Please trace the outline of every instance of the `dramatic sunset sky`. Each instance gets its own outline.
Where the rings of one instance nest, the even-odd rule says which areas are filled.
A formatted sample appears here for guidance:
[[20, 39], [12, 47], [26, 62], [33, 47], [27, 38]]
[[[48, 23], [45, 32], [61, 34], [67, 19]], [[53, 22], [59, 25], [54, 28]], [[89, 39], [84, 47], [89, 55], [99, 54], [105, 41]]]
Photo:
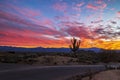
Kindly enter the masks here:
[[70, 38], [75, 37], [79, 39], [81, 39], [82, 42], [80, 47], [82, 48], [86, 48], [95, 47], [107, 49], [120, 49], [120, 0], [0, 0], [0, 46], [5, 46], [26, 47], [56, 47], [54, 48], [63, 47], [68, 47], [70, 43]]

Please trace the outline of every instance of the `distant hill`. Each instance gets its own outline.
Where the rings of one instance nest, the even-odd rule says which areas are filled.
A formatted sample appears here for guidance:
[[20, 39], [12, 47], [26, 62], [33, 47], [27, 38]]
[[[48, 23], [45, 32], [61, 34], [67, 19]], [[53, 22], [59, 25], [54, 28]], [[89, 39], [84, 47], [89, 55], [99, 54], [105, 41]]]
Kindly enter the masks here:
[[[67, 53], [71, 51], [69, 48], [45, 48], [41, 47], [33, 48], [28, 48], [14, 47], [4, 46], [0, 46], [0, 51], [5, 51], [6, 52], [10, 51], [21, 52], [63, 52]], [[80, 48], [80, 50], [89, 51], [99, 52], [102, 50], [99, 48]]]
[[14, 47], [4, 46], [0, 46], [0, 51], [5, 51], [6, 52], [10, 51], [21, 52], [70, 52], [70, 49], [68, 48], [45, 48], [41, 47], [33, 48], [28, 48]]

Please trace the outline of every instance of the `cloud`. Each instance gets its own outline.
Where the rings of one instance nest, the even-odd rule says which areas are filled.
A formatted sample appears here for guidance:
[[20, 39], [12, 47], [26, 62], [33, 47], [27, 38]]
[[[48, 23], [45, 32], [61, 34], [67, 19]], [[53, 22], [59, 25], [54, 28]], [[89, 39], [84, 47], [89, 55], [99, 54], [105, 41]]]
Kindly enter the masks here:
[[[61, 36], [59, 33], [58, 35], [56, 31], [52, 31], [49, 29], [45, 30], [47, 29], [43, 30], [46, 32], [40, 32], [42, 31], [37, 32], [33, 30], [34, 31], [25, 29], [21, 30], [14, 25], [9, 25], [11, 24], [5, 25], [6, 24], [2, 25], [0, 25], [4, 27], [5, 28], [1, 28], [0, 31], [0, 42], [1, 40], [0, 44], [3, 45], [11, 45], [16, 46], [14, 45], [19, 46], [24, 46], [22, 45], [27, 46], [40, 46], [47, 47], [48, 45], [52, 46], [53, 45], [54, 47], [57, 42], [58, 46], [59, 46], [60, 43], [64, 44], [62, 43], [65, 41], [61, 42], [62, 40], [60, 42], [59, 38], [61, 38]], [[48, 36], [44, 36], [44, 35], [48, 35]], [[49, 35], [51, 37], [48, 37]], [[57, 39], [57, 41], [54, 40]]]
[[[111, 10], [109, 9], [114, 10], [113, 8], [109, 8], [109, 5], [107, 8], [107, 1], [102, 0], [90, 1], [91, 3], [85, 1], [83, 2], [74, 1], [76, 2], [69, 1], [71, 2], [61, 0], [63, 1], [55, 1], [51, 1], [50, 5], [46, 4], [44, 0], [45, 4], [44, 7], [40, 5], [35, 6], [35, 5], [28, 4], [24, 5], [17, 1], [13, 3], [12, 2], [10, 3], [6, 1], [2, 1], [3, 3], [4, 4], [0, 3], [0, 26], [1, 24], [0, 31], [0, 45], [5, 45], [24, 46], [34, 46], [53, 47], [61, 47], [65, 46], [68, 47], [69, 43], [71, 37], [78, 37], [82, 40], [81, 47], [91, 47], [91, 45], [91, 44], [95, 44], [92, 47], [97, 47], [104, 48], [109, 45], [113, 46], [112, 43], [108, 43], [103, 41], [110, 40], [116, 40], [120, 39], [119, 34], [120, 36], [119, 21], [115, 20], [116, 19], [110, 20], [107, 18], [108, 21], [106, 21], [106, 17], [110, 16], [108, 15], [106, 16], [104, 9]], [[55, 13], [49, 12], [53, 10], [51, 10], [46, 12], [49, 6], [50, 8], [48, 9], [54, 9]], [[118, 18], [120, 19], [120, 13], [119, 11], [116, 13]], [[56, 12], [60, 12], [60, 14], [56, 14]], [[117, 44], [113, 44], [117, 46], [118, 42]], [[21, 2], [24, 3], [24, 1]], [[63, 13], [66, 12], [65, 14]]]
[[92, 39], [93, 38], [90, 34], [89, 28], [84, 25], [83, 23], [75, 22], [63, 22], [60, 24], [63, 24], [61, 25], [65, 27], [61, 29], [63, 30], [62, 31], [66, 33], [71, 36], [77, 36], [75, 37], [85, 38]]
[[[6, 11], [1, 10], [0, 15], [0, 26], [1, 24], [0, 32], [0, 42], [1, 40], [0, 44], [3, 45], [9, 45], [24, 46], [22, 45], [29, 46], [45, 46], [43, 47], [50, 45], [48, 44], [55, 46], [55, 42], [57, 43], [53, 38], [47, 37], [46, 37], [42, 35], [54, 36], [56, 37], [53, 37], [57, 39], [57, 37], [61, 38], [63, 38], [61, 37], [65, 35], [61, 32], [57, 30], [52, 26], [53, 24], [53, 22], [49, 19], [44, 18], [44, 20], [41, 20], [41, 22], [39, 24], [35, 22], [37, 20], [31, 20], [33, 21], [32, 23], [30, 19], [32, 19], [32, 18], [27, 16], [27, 20], [25, 15], [21, 16], [22, 15], [18, 15], [18, 13], [13, 13]], [[58, 40], [58, 43], [61, 43], [64, 44], [62, 42]], [[46, 26], [48, 25], [51, 26], [51, 27]], [[17, 12], [17, 9], [16, 10]]]
[[[72, 37], [74, 36], [79, 37], [83, 39], [109, 39], [114, 36], [116, 36], [117, 37], [120, 33], [118, 32], [112, 32], [111, 34], [110, 30], [104, 29], [106, 28], [100, 29], [100, 28], [93, 30], [95, 32], [91, 32], [88, 26], [87, 26], [83, 23], [75, 21], [70, 21], [64, 22], [64, 21], [60, 23], [63, 25], [63, 28], [60, 28], [60, 30], [56, 30], [55, 28], [51, 28], [44, 26], [46, 25], [50, 25], [55, 24], [49, 19], [44, 18], [40, 24], [39, 25], [35, 23], [30, 23], [30, 21], [23, 18], [15, 14], [10, 13], [2, 11], [3, 12], [0, 12], [1, 15], [1, 19], [0, 19], [2, 27], [0, 33], [1, 31], [0, 35], [2, 35], [0, 40], [3, 41], [0, 44], [7, 45], [13, 45], [14, 42], [14, 45], [18, 45], [20, 46], [24, 45], [31, 46], [48, 46], [48, 44], [54, 46], [57, 44], [59, 45], [57, 46], [63, 46], [60, 44], [67, 44], [65, 45], [69, 44], [65, 42], [68, 40], [64, 38], [68, 36], [68, 35]], [[97, 23], [102, 22], [102, 20], [100, 21], [95, 21], [92, 23]], [[84, 43], [83, 46], [86, 46]], [[9, 29], [9, 31], [7, 30], [5, 29]], [[64, 18], [63, 18], [61, 19], [66, 19]], [[15, 23], [12, 23], [13, 22]], [[7, 24], [4, 24], [5, 23]], [[16, 25], [17, 24], [19, 25]], [[56, 41], [57, 40], [59, 41]], [[29, 44], [30, 43], [32, 44]]]
[[88, 4], [86, 7], [89, 9], [98, 10], [98, 7], [92, 4]]
[[76, 22], [77, 21], [70, 22], [68, 21], [64, 22], [65, 21], [61, 22], [62, 25], [68, 27], [68, 28], [71, 27], [77, 27], [83, 25], [84, 25], [84, 23]]
[[66, 3], [61, 3], [63, 2], [59, 3], [55, 3], [53, 6], [54, 9], [58, 11], [62, 11], [62, 12], [66, 11], [67, 7], [68, 7]]
[[[52, 35], [56, 34], [60, 34], [61, 36], [61, 33], [54, 28], [54, 24], [53, 21], [47, 18], [45, 18], [41, 20], [34, 19], [30, 17], [27, 17], [26, 19], [26, 15], [21, 16], [16, 13], [13, 13], [5, 11], [1, 11], [0, 14], [0, 20], [4, 20], [5, 23], [6, 21], [16, 26], [23, 25], [19, 27], [22, 28], [34, 31], [35, 32], [39, 32], [39, 33]], [[20, 9], [16, 9], [16, 11], [18, 10]], [[25, 27], [22, 27], [23, 26]]]
[[34, 18], [38, 16], [41, 16], [42, 14], [40, 10], [35, 10], [27, 8], [22, 8], [16, 7], [12, 5], [11, 4], [11, 8], [15, 9], [16, 11], [22, 15], [27, 17], [30, 18]]
[[91, 23], [99, 23], [103, 22], [103, 20], [100, 20], [96, 21], [91, 21]]
[[120, 11], [118, 11], [116, 15], [117, 18], [120, 19]]
[[117, 39], [115, 40], [119, 39], [119, 36], [118, 35], [120, 34], [120, 30], [117, 30], [117, 27], [112, 28], [114, 27], [111, 25], [107, 25], [105, 26], [104, 24], [104, 27], [99, 27], [95, 29], [94, 28], [94, 32], [97, 36], [98, 35], [100, 36], [97, 38], [106, 39], [111, 39], [109, 40]]
[[117, 24], [117, 22], [115, 21], [111, 21], [112, 24]]
[[107, 5], [106, 3], [104, 3], [97, 5], [89, 4], [86, 6], [88, 9], [97, 10], [104, 9], [108, 6]]
[[118, 11], [117, 14], [120, 15], [120, 11]]
[[74, 6], [71, 8], [76, 11], [81, 12], [81, 7], [86, 3], [83, 2], [79, 2], [81, 3], [78, 3]]
[[80, 7], [84, 5], [84, 2], [81, 2], [75, 5], [78, 7]]
[[13, 14], [9, 12], [1, 11], [0, 14], [0, 18], [3, 19], [13, 22], [15, 22], [21, 24], [22, 24], [30, 26], [32, 24], [27, 21], [29, 20], [25, 20], [25, 19], [20, 17], [20, 16], [15, 15], [17, 14]]
[[97, 0], [96, 3], [98, 4], [102, 4], [103, 2], [103, 0]]
[[104, 34], [104, 29], [102, 28], [98, 28], [94, 30], [95, 33]]
[[104, 9], [108, 6], [106, 5], [108, 4], [104, 3], [98, 8], [103, 9]]

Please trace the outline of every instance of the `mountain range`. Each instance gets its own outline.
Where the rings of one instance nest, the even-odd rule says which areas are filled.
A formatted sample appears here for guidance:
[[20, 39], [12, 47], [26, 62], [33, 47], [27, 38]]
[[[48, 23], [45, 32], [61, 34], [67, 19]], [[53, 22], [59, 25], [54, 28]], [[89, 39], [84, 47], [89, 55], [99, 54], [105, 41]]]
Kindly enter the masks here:
[[[11, 51], [20, 52], [63, 52], [67, 53], [71, 51], [69, 48], [45, 48], [41, 47], [31, 48], [26, 48], [18, 47], [4, 46], [0, 46], [0, 51], [3, 51], [7, 52]], [[79, 50], [90, 51], [99, 52], [102, 50], [99, 48], [80, 48]]]

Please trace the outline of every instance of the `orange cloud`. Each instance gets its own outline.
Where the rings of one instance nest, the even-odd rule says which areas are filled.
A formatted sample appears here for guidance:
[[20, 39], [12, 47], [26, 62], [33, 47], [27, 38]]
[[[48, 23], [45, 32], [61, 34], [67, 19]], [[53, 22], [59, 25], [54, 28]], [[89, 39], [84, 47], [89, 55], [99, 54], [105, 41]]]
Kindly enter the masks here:
[[80, 47], [83, 48], [87, 48], [85, 47], [89, 48], [92, 47], [96, 47], [104, 49], [117, 50], [119, 50], [120, 48], [120, 41], [105, 41], [98, 39], [92, 40], [88, 39], [84, 39], [83, 37], [82, 42]]

